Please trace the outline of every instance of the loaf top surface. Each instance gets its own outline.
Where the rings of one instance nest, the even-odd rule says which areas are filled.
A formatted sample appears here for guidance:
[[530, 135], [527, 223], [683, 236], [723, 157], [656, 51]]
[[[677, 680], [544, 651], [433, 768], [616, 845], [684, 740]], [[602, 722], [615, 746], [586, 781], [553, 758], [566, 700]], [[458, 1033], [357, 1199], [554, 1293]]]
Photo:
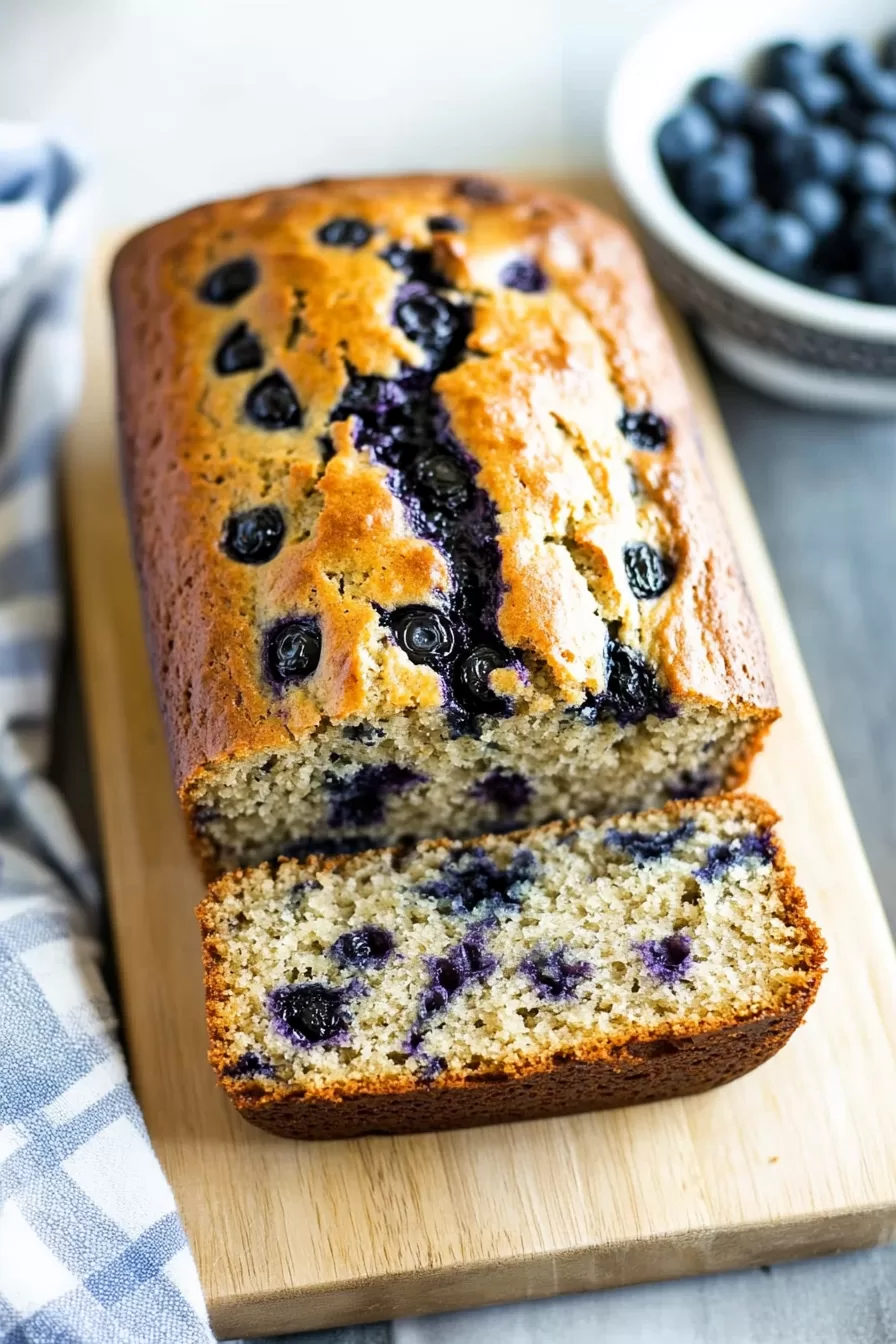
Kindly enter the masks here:
[[180, 787], [213, 760], [289, 745], [327, 721], [348, 722], [446, 706], [462, 729], [472, 704], [526, 714], [601, 702], [619, 649], [657, 679], [659, 702], [719, 705], [737, 715], [772, 717], [775, 702], [763, 646], [695, 441], [687, 395], [639, 254], [623, 227], [594, 208], [565, 196], [491, 180], [423, 176], [315, 183], [202, 206], [138, 234], [118, 253], [112, 277], [125, 472], [154, 660]]

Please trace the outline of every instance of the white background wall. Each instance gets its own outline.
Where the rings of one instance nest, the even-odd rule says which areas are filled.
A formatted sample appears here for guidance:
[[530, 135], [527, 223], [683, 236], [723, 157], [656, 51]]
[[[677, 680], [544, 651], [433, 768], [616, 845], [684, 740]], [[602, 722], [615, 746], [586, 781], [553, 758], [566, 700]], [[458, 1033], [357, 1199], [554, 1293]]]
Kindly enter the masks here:
[[104, 222], [118, 224], [159, 215], [206, 197], [311, 175], [427, 168], [589, 169], [601, 161], [601, 101], [620, 50], [671, 0], [384, 0], [72, 0], [0, 0], [0, 116], [37, 119], [79, 139], [98, 163]]

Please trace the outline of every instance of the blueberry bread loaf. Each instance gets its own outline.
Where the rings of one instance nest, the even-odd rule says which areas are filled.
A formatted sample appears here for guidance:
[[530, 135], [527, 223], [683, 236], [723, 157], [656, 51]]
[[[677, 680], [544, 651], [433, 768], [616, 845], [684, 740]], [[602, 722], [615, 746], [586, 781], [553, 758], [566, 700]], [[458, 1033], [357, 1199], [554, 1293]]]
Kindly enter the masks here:
[[823, 970], [824, 946], [774, 834], [775, 815], [767, 805], [746, 795], [729, 795], [596, 823], [588, 819], [465, 842], [429, 841], [410, 848], [268, 865], [226, 876], [212, 886], [201, 908], [212, 1062], [225, 1089], [246, 1118], [280, 1134], [308, 1138], [443, 1128], [609, 1107], [693, 1093], [732, 1079], [766, 1060], [786, 1042], [814, 997]]
[[623, 228], [593, 208], [564, 196], [479, 179], [415, 178], [321, 182], [200, 207], [138, 235], [119, 254], [112, 274], [124, 464], [153, 661], [180, 795], [210, 873], [282, 854], [357, 850], [423, 836], [466, 836], [566, 817], [650, 806], [736, 784], [776, 711], [762, 641], [699, 456], [685, 392], [638, 253]]

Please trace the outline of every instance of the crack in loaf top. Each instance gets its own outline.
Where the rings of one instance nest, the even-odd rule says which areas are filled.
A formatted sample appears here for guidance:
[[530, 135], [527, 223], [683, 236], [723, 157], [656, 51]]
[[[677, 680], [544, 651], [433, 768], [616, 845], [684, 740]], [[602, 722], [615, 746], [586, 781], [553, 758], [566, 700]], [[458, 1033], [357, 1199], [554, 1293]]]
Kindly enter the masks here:
[[327, 720], [373, 719], [405, 710], [445, 708], [454, 732], [472, 731], [474, 715], [605, 704], [616, 649], [657, 681], [660, 707], [692, 699], [754, 714], [774, 705], [764, 652], [692, 435], [686, 396], [637, 251], [619, 224], [572, 198], [488, 180], [421, 177], [315, 183], [200, 207], [136, 235], [117, 257], [113, 277], [125, 467], [158, 679], [173, 741], [178, 784], [215, 757], [283, 746]]

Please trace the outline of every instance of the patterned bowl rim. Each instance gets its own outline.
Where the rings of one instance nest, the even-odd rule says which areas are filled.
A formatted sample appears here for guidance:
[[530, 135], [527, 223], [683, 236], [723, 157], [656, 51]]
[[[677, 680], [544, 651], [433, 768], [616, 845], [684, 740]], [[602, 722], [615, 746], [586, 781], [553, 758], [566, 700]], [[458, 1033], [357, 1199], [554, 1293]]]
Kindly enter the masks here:
[[822, 329], [833, 336], [885, 342], [896, 342], [896, 309], [831, 296], [767, 272], [720, 243], [688, 214], [669, 186], [655, 150], [655, 130], [700, 75], [713, 70], [743, 70], [758, 48], [793, 31], [808, 40], [834, 40], [844, 34], [872, 37], [893, 24], [892, 0], [751, 0], [747, 6], [720, 5], [718, 0], [681, 0], [644, 33], [624, 57], [610, 87], [606, 117], [606, 153], [614, 183], [640, 224], [681, 260], [754, 308], [764, 309], [780, 319]]

